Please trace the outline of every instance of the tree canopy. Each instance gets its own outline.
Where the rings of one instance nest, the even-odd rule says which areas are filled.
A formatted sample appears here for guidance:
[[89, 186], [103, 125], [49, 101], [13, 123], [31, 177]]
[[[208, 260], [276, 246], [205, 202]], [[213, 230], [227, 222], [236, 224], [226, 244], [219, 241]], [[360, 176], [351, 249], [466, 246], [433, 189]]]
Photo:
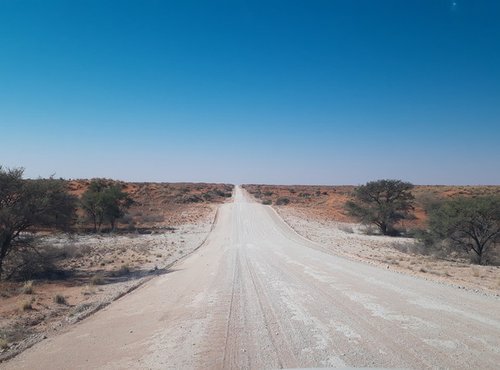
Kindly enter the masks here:
[[127, 193], [122, 191], [120, 185], [111, 183], [103, 179], [95, 179], [91, 181], [88, 189], [82, 196], [81, 201], [81, 205], [87, 214], [93, 225], [94, 232], [100, 231], [104, 222], [109, 222], [112, 230], [115, 228], [116, 220], [123, 216], [132, 203], [132, 200]]
[[468, 252], [472, 252], [476, 255], [477, 260], [480, 264], [484, 263], [484, 258], [491, 246], [495, 243], [500, 242], [500, 196], [482, 196], [484, 197], [468, 198], [462, 197], [445, 201], [429, 209], [429, 232], [432, 239], [437, 240], [445, 240], [449, 241], [451, 246], [461, 248]]
[[23, 168], [5, 169], [0, 166], [0, 278], [2, 271], [3, 263], [5, 259], [16, 247], [23, 232], [29, 231], [36, 227], [46, 227], [62, 229], [67, 229], [73, 221], [75, 213], [76, 199], [67, 192], [66, 184], [64, 181], [51, 178], [47, 179], [27, 180], [23, 179]]
[[355, 189], [353, 199], [346, 203], [346, 209], [349, 214], [365, 224], [375, 224], [383, 235], [394, 235], [398, 233], [395, 228], [396, 222], [413, 217], [411, 212], [413, 209], [414, 197], [411, 192], [414, 186], [410, 183], [399, 180], [383, 180], [372, 181], [360, 186]]

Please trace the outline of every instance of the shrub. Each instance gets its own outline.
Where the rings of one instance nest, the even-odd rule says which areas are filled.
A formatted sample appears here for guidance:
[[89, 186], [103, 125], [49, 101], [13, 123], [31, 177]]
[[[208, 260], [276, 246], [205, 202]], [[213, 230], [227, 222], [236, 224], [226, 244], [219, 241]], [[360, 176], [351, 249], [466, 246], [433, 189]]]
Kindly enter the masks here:
[[9, 346], [8, 341], [6, 339], [2, 338], [0, 338], [0, 349], [6, 350]]
[[102, 274], [98, 273], [91, 277], [90, 281], [90, 285], [101, 285], [105, 284], [104, 278]]
[[29, 180], [23, 180], [23, 169], [16, 169], [4, 170], [0, 165], [0, 279], [2, 275], [3, 262], [9, 254], [23, 246], [23, 237], [25, 232], [37, 227], [68, 229], [72, 222], [75, 212], [75, 198], [68, 193], [67, 185], [64, 181], [51, 178], [47, 179]]
[[281, 197], [277, 199], [275, 204], [279, 206], [282, 205], [286, 205], [290, 203], [290, 199], [285, 197]]
[[114, 274], [112, 275], [117, 277], [126, 275], [130, 274], [131, 270], [129, 266], [130, 265], [124, 264], [118, 270], [113, 273]]
[[262, 204], [265, 205], [270, 205], [272, 204], [272, 200], [268, 199], [266, 199], [262, 201]]
[[67, 303], [66, 298], [62, 295], [60, 294], [56, 294], [54, 297], [54, 303], [64, 305], [68, 304]]

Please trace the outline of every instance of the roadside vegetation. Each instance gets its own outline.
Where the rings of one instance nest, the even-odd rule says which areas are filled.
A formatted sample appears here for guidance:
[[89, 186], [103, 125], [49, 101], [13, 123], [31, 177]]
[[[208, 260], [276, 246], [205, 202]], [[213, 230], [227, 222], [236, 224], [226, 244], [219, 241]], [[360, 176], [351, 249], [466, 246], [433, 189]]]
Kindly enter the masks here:
[[68, 324], [98, 309], [151, 276], [164, 273], [169, 265], [198, 246], [209, 231], [216, 212], [216, 206], [232, 196], [233, 186], [225, 184], [185, 183], [128, 183], [106, 179], [79, 180], [45, 179], [25, 179], [21, 168], [0, 168], [0, 360], [22, 349], [50, 328]]
[[365, 224], [373, 224], [378, 228], [381, 234], [394, 236], [402, 233], [395, 227], [400, 221], [410, 219], [414, 217], [412, 212], [414, 208], [414, 197], [411, 191], [414, 186], [410, 183], [399, 180], [380, 180], [369, 182], [356, 188], [354, 192], [353, 200], [346, 202], [346, 209], [348, 214]]
[[[490, 265], [500, 265], [500, 238], [499, 234], [500, 216], [500, 186], [416, 186], [405, 181], [384, 179], [369, 182], [359, 186], [311, 186], [247, 185], [243, 186], [257, 201], [274, 206], [282, 216], [293, 215], [292, 219], [299, 215], [307, 220], [336, 223], [336, 227], [347, 234], [363, 234], [382, 237], [393, 236], [394, 241], [389, 243], [398, 251], [406, 254], [423, 256], [460, 263]], [[391, 256], [394, 265], [396, 258]], [[423, 270], [434, 270], [422, 267]]]

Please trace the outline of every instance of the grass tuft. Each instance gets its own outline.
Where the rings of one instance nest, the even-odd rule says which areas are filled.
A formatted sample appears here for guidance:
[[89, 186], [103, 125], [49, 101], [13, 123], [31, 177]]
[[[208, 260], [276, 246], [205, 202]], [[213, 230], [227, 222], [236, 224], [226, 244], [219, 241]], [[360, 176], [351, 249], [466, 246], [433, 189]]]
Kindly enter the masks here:
[[33, 282], [31, 279], [30, 281], [26, 281], [23, 286], [21, 290], [23, 294], [27, 294], [29, 295], [34, 294], [34, 287]]
[[20, 302], [20, 307], [21, 311], [25, 311], [32, 310], [33, 308], [34, 299], [33, 297], [29, 299], [26, 299]]

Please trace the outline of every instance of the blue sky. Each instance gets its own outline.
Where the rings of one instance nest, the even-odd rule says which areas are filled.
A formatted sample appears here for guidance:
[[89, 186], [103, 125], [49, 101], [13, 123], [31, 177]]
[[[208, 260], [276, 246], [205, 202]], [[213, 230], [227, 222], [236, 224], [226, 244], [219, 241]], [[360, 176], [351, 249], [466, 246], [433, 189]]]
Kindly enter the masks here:
[[228, 1], [50, 1], [0, 0], [0, 165], [25, 167], [28, 177], [55, 175], [66, 178], [105, 177], [136, 181], [210, 181], [240, 183], [357, 184], [379, 178], [399, 178], [419, 184], [500, 184], [500, 2], [463, 0], [393, 1]]

